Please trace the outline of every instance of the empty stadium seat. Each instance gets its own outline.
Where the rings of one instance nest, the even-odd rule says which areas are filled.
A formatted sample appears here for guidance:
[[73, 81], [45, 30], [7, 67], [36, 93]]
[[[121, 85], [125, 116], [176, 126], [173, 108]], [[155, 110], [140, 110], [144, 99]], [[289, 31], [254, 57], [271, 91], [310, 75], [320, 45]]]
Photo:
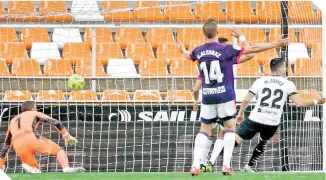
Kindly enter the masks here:
[[[242, 102], [247, 94], [248, 94], [248, 89], [235, 89], [236, 97], [236, 102]], [[256, 97], [252, 99], [251, 102], [255, 102], [257, 101]]]
[[220, 37], [227, 38], [230, 44], [231, 43], [232, 45], [233, 40], [233, 36], [231, 35], [232, 31], [230, 28], [218, 28], [218, 36]]
[[64, 1], [40, 1], [40, 4], [39, 13], [41, 17], [41, 20], [48, 22], [70, 22], [73, 20], [73, 16], [69, 14], [69, 12], [66, 5]]
[[299, 41], [304, 43], [305, 44], [307, 48], [311, 48], [313, 44], [321, 44], [322, 42], [322, 28], [301, 28], [299, 32]]
[[266, 38], [265, 33], [265, 29], [263, 28], [240, 28], [239, 30], [243, 33], [247, 40], [250, 44], [259, 42], [263, 42], [267, 41]]
[[5, 60], [0, 58], [0, 76], [10, 76], [10, 73]]
[[157, 58], [162, 60], [167, 59], [167, 60], [177, 58], [184, 58], [184, 55], [180, 52], [179, 48], [178, 48], [176, 43], [167, 43], [165, 44], [159, 44], [159, 45], [157, 49]]
[[168, 90], [167, 93], [166, 98], [164, 99], [169, 100], [193, 100], [192, 92], [189, 90]]
[[292, 43], [288, 45], [288, 62], [293, 64], [298, 58], [309, 58], [309, 57], [306, 46], [304, 45], [306, 44], [300, 43]]
[[[76, 74], [79, 74], [83, 76], [92, 76], [92, 60], [90, 59], [81, 59], [77, 61], [76, 60], [75, 70]], [[104, 69], [101, 61], [99, 60], [97, 60], [96, 63], [96, 76], [107, 76], [107, 75], [104, 71]]]
[[16, 42], [18, 42], [18, 40], [15, 28], [0, 28], [0, 43]]
[[146, 36], [147, 42], [151, 43], [151, 44], [153, 48], [157, 48], [159, 44], [164, 43], [175, 43], [175, 40], [173, 34], [172, 29], [168, 28], [151, 28], [147, 30], [147, 34]]
[[28, 58], [28, 57], [25, 44], [23, 43], [18, 42], [16, 43], [5, 43], [1, 46], [0, 47], [1, 58], [3, 58], [6, 60], [7, 64], [12, 64], [14, 60], [14, 59], [19, 58]]
[[147, 42], [136, 42], [134, 43], [130, 43], [127, 45], [126, 52], [126, 57], [129, 58], [133, 59], [134, 63], [137, 64], [141, 63], [143, 61], [147, 61], [155, 58], [154, 55], [152, 48], [152, 46]]
[[321, 62], [322, 60], [322, 52], [323, 54], [322, 47], [322, 43], [317, 43], [319, 44], [312, 44], [311, 51], [311, 56], [312, 58], [317, 60]]
[[298, 93], [301, 98], [306, 100], [317, 99], [318, 99], [319, 96], [319, 92], [316, 90], [298, 90]]
[[57, 44], [60, 49], [63, 48], [65, 43], [78, 43], [82, 42], [82, 40], [79, 29], [77, 28], [54, 28], [52, 36], [52, 41]]
[[201, 21], [206, 21], [211, 18], [215, 19], [218, 22], [226, 22], [227, 18], [226, 14], [223, 11], [223, 9], [220, 3], [218, 2], [208, 2], [202, 1], [204, 2], [197, 3], [196, 6], [196, 14], [197, 18]]
[[66, 100], [65, 99], [64, 94], [62, 90], [42, 90], [38, 91], [38, 92], [36, 100], [49, 101], [49, 100], [54, 101]]
[[[268, 38], [269, 36], [269, 42], [273, 42], [277, 41], [281, 38], [282, 34], [281, 32], [281, 28], [270, 28], [269, 34]], [[295, 29], [291, 28], [289, 28], [288, 31], [288, 36], [291, 40], [292, 43], [298, 42], [295, 32]]]
[[262, 74], [262, 73], [259, 66], [258, 62], [254, 60], [250, 60], [250, 61], [245, 62], [237, 65], [236, 67], [237, 71], [236, 74], [238, 77], [241, 76], [261, 76]]
[[141, 42], [145, 42], [143, 37], [141, 29], [137, 28], [118, 28], [116, 34], [116, 41], [119, 42], [119, 43], [122, 48], [126, 48], [128, 43]]
[[63, 52], [63, 58], [71, 60], [72, 65], [73, 64], [76, 64], [76, 61], [83, 60], [91, 60], [91, 58], [92, 58], [90, 49], [88, 45], [84, 43], [67, 43], [64, 45]]
[[275, 58], [278, 57], [276, 50], [277, 49], [272, 49], [258, 53], [253, 54], [255, 55], [255, 60], [260, 64], [264, 64], [270, 62], [270, 60]]
[[172, 61], [171, 59], [171, 64], [170, 71], [172, 75], [177, 76], [197, 76], [199, 74], [197, 64], [187, 59], [173, 59]]
[[[111, 30], [108, 28], [97, 28], [95, 29], [96, 37], [96, 44], [99, 43], [106, 43], [113, 42], [112, 33], [111, 35]], [[84, 34], [84, 39], [85, 43], [87, 43], [91, 48], [92, 46], [92, 30], [91, 28], [87, 28]]]
[[26, 48], [29, 49], [32, 47], [32, 43], [35, 42], [50, 42], [50, 39], [48, 34], [48, 30], [45, 28], [26, 28], [22, 29], [21, 37], [21, 41], [25, 43], [26, 44]]
[[319, 61], [314, 59], [297, 59], [297, 61], [295, 63], [294, 73], [293, 76], [322, 76], [322, 67]]
[[122, 59], [124, 58], [120, 47], [119, 43], [113, 42], [109, 43], [97, 43], [96, 54], [96, 59], [100, 60], [101, 61], [103, 65], [108, 65], [108, 61], [110, 58], [117, 59]]
[[160, 93], [158, 90], [136, 90], [134, 94], [134, 100], [143, 101], [149, 100], [153, 101], [158, 100], [162, 100]]
[[117, 77], [140, 77], [136, 70], [135, 65], [132, 59], [109, 59], [109, 62], [107, 68], [107, 72], [110, 76]]
[[72, 1], [71, 12], [74, 17], [74, 20], [77, 21], [104, 21], [104, 16], [100, 14], [102, 13], [100, 11], [96, 0], [74, 0]]
[[130, 98], [127, 91], [125, 90], [104, 90], [102, 94], [102, 96], [101, 100], [117, 101], [124, 100], [130, 100]]
[[40, 76], [42, 75], [39, 63], [34, 59], [16, 59], [18, 58], [14, 59], [12, 66], [12, 74], [16, 76]]
[[162, 9], [162, 7], [160, 7], [159, 1], [136, 1], [135, 3], [135, 7], [134, 14], [135, 18], [140, 22], [148, 22], [159, 21], [163, 21], [165, 18]]
[[260, 22], [267, 23], [280, 23], [280, 19], [281, 13], [275, 13], [277, 12], [281, 12], [280, 2], [278, 1], [257, 1], [257, 11], [259, 19]]
[[5, 91], [4, 99], [2, 100], [7, 101], [11, 101], [11, 100], [15, 101], [19, 100], [20, 101], [33, 100], [33, 98], [31, 92], [27, 90], [8, 90], [10, 91]]
[[140, 63], [139, 68], [139, 73], [143, 76], [166, 76], [168, 75], [167, 68], [166, 64], [164, 60], [156, 60], [156, 59], [154, 60], [144, 61]]
[[0, 21], [3, 21], [7, 20], [6, 14], [4, 10], [4, 6], [2, 2], [0, 2]]
[[106, 21], [113, 22], [127, 22], [134, 21], [134, 16], [132, 15], [131, 8], [129, 8], [128, 3], [127, 1], [105, 1], [104, 0], [102, 9], [105, 17]]
[[69, 60], [59, 59], [49, 59], [45, 61], [44, 68], [44, 76], [70, 76], [74, 74], [72, 68], [71, 64]]
[[81, 90], [77, 91], [71, 91], [69, 98], [69, 100], [97, 100], [97, 97], [95, 91], [89, 90]]
[[321, 21], [321, 20], [320, 16], [316, 16], [313, 10], [312, 6], [311, 1], [289, 1], [288, 5], [289, 13], [289, 18], [291, 22], [296, 23], [307, 23], [312, 22]]
[[57, 44], [53, 43], [48, 43], [36, 42], [32, 44], [31, 53], [31, 57], [32, 59], [36, 59], [41, 65], [43, 65], [47, 59], [51, 59], [51, 58], [55, 59], [59, 59], [61, 58], [60, 53], [58, 49]]
[[189, 48], [189, 44], [191, 43], [195, 44], [200, 45], [204, 43], [205, 43], [205, 39], [204, 35], [202, 31], [202, 28], [179, 28], [178, 31], [177, 38], [178, 42], [182, 43], [187, 48]]
[[39, 21], [39, 17], [36, 10], [34, 5], [32, 1], [9, 1], [8, 4], [8, 13], [11, 20], [11, 21], [16, 22], [37, 22]]
[[189, 1], [166, 1], [165, 14], [168, 21], [187, 22], [192, 22], [196, 20], [196, 18], [194, 14], [192, 12], [190, 6]]
[[227, 3], [226, 1], [227, 7], [227, 15], [229, 20], [233, 22], [254, 23], [256, 23], [258, 20], [258, 16], [255, 14], [250, 1], [231, 1], [233, 2], [228, 1]]

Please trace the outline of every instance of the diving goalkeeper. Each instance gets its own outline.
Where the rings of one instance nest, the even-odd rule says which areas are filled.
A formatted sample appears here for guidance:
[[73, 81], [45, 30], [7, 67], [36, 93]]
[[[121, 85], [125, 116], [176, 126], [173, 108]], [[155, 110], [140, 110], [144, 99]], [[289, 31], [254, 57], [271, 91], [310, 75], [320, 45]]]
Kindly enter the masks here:
[[84, 171], [84, 168], [70, 168], [67, 155], [63, 149], [54, 142], [39, 135], [37, 131], [38, 126], [42, 123], [46, 123], [54, 126], [63, 137], [66, 145], [75, 145], [78, 141], [68, 133], [67, 129], [62, 125], [62, 123], [40, 112], [36, 112], [36, 106], [35, 102], [31, 101], [26, 101], [21, 105], [21, 109], [22, 113], [16, 116], [11, 120], [7, 133], [3, 147], [0, 153], [0, 168], [2, 169], [4, 165], [7, 155], [12, 147], [21, 160], [23, 169], [28, 173], [41, 173], [40, 166], [35, 158], [34, 153], [40, 153], [44, 155], [49, 155], [56, 156], [58, 161], [62, 168], [64, 172], [77, 172]]

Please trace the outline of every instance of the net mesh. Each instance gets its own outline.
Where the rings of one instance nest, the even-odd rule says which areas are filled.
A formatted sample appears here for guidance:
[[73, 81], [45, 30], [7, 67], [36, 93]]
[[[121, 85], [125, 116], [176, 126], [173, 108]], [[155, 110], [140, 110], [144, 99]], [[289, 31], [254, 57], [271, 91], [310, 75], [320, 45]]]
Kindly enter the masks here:
[[[52, 1], [42, 2], [0, 1], [0, 39], [1, 109], [2, 120], [0, 126], [1, 139], [3, 139], [10, 119], [19, 113], [19, 105], [25, 100], [37, 100], [38, 110], [60, 120], [80, 142], [75, 146], [66, 148], [71, 166], [83, 166], [89, 171], [102, 171], [181, 172], [188, 171], [191, 165], [194, 139], [199, 130], [199, 112], [192, 111], [192, 98], [191, 91], [198, 74], [197, 64], [184, 60], [175, 43], [180, 41], [190, 51], [206, 41], [201, 31], [202, 23], [213, 16], [219, 23], [219, 37], [227, 38], [229, 44], [240, 44], [230, 34], [228, 27], [233, 26], [241, 29], [250, 44], [275, 41], [281, 36], [280, 1], [249, 1], [205, 2], [183, 1], [178, 2], [164, 1], [138, 1], [134, 2], [118, 1], [73, 0], [56, 2]], [[322, 107], [316, 106], [312, 108], [297, 108], [290, 102], [286, 107], [279, 131], [269, 142], [266, 152], [257, 163], [257, 170], [262, 171], [318, 171], [322, 169]], [[310, 1], [290, 1], [288, 6], [289, 36], [295, 44], [289, 48], [289, 79], [296, 84], [300, 95], [306, 99], [317, 98], [318, 91], [322, 91], [321, 52], [321, 11]], [[237, 102], [241, 102], [248, 89], [259, 76], [271, 74], [268, 66], [270, 59], [280, 56], [280, 50], [276, 49], [256, 54], [253, 60], [235, 66]], [[232, 166], [235, 171], [239, 171], [248, 161], [259, 138], [258, 134], [253, 140], [245, 142], [234, 150]], [[35, 154], [42, 171], [61, 171], [56, 158]], [[71, 91], [67, 86], [67, 80], [73, 74], [79, 74], [85, 77], [86, 83], [83, 91]], [[54, 128], [44, 125], [39, 128], [41, 134], [64, 147], [63, 141]], [[21, 163], [13, 150], [7, 161], [7, 167], [9, 172], [22, 172]], [[221, 157], [215, 164], [215, 170], [221, 170]], [[253, 107], [251, 106], [246, 111], [247, 116]], [[96, 62], [94, 72], [91, 65]]]

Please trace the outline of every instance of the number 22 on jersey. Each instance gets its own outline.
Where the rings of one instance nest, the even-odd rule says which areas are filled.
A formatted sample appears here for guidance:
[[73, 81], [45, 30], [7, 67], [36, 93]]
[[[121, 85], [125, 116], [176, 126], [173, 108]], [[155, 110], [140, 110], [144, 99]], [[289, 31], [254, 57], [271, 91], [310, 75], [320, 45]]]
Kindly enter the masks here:
[[201, 62], [200, 64], [200, 68], [203, 72], [204, 74], [205, 84], [210, 84], [211, 82], [211, 81], [215, 80], [219, 83], [222, 83], [223, 81], [224, 74], [221, 71], [221, 69], [220, 64], [218, 60], [215, 60], [210, 62], [210, 68], [208, 72], [207, 63], [205, 62]]

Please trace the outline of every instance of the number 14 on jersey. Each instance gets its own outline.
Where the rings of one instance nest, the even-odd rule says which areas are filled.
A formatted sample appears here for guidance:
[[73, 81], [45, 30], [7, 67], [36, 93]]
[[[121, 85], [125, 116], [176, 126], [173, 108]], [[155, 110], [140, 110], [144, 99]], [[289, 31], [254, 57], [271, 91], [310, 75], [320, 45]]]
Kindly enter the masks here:
[[222, 83], [223, 81], [224, 74], [221, 71], [221, 69], [220, 64], [218, 60], [215, 60], [210, 62], [210, 68], [208, 73], [207, 62], [201, 62], [200, 64], [200, 68], [203, 72], [204, 74], [205, 84], [210, 84], [211, 82], [216, 80], [218, 83]]

